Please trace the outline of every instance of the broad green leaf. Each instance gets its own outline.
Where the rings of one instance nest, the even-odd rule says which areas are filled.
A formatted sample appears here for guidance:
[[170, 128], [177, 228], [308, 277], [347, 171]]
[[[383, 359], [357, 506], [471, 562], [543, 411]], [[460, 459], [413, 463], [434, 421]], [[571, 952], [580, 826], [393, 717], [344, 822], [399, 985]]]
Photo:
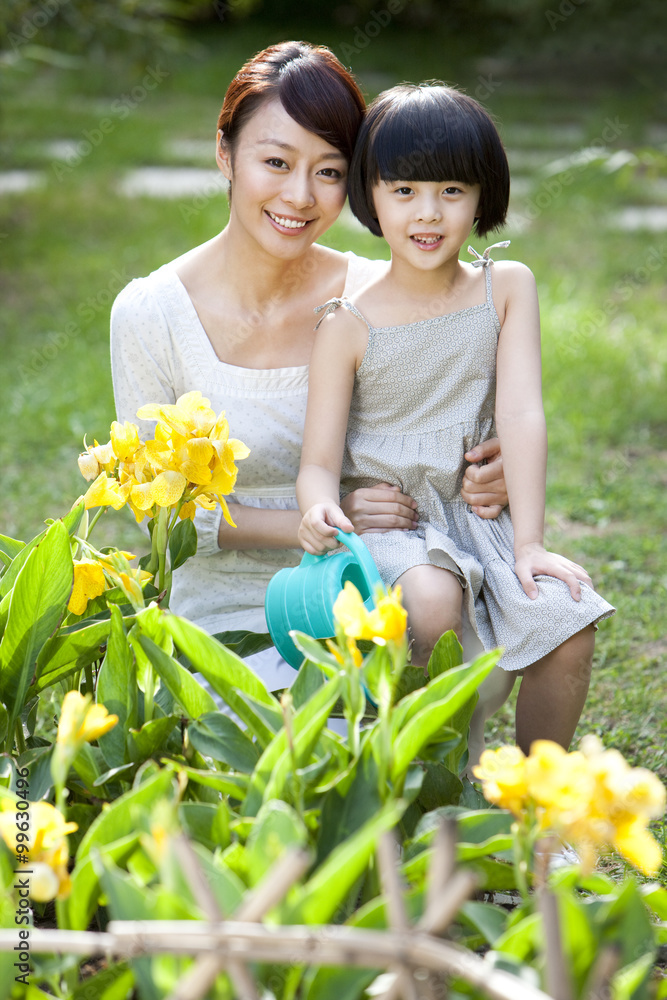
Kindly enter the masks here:
[[[66, 903], [69, 928], [75, 930], [86, 930], [98, 905], [99, 889], [99, 877], [94, 865], [92, 855], [88, 856], [77, 862], [72, 873], [72, 888]], [[139, 838], [138, 832], [132, 832], [114, 842], [98, 847], [103, 856], [107, 857], [119, 864], [123, 864], [134, 850]]]
[[125, 961], [103, 969], [91, 977], [87, 977], [71, 994], [69, 1000], [127, 1000], [134, 984], [134, 973]]
[[244, 658], [273, 646], [273, 642], [269, 633], [257, 633], [244, 630], [234, 630], [213, 634], [216, 640], [240, 657]]
[[186, 801], [180, 804], [178, 814], [185, 830], [193, 840], [211, 850], [227, 847], [230, 842], [229, 821], [229, 808], [225, 802], [214, 803]]
[[137, 763], [164, 751], [167, 739], [179, 721], [179, 715], [168, 715], [155, 718], [146, 723], [139, 729], [129, 729], [129, 743], [132, 748], [131, 755], [133, 762]]
[[248, 777], [243, 774], [234, 774], [213, 770], [205, 770], [180, 764], [175, 761], [162, 761], [168, 768], [176, 772], [186, 774], [190, 780], [207, 788], [211, 788], [240, 801], [244, 799], [248, 785]]
[[656, 882], [640, 886], [640, 893], [644, 901], [658, 918], [663, 921], [667, 921], [667, 889]]
[[306, 846], [308, 839], [308, 833], [302, 821], [294, 810], [285, 802], [276, 799], [265, 803], [260, 810], [254, 823], [246, 844], [247, 859], [251, 885], [256, 885], [288, 848]]
[[132, 789], [110, 804], [100, 813], [87, 832], [82, 841], [77, 852], [77, 863], [84, 859], [93, 848], [102, 848], [107, 844], [126, 836], [135, 829], [135, 821], [132, 814], [135, 807], [150, 809], [153, 804], [165, 796], [172, 796], [174, 792], [174, 778], [172, 770], [164, 769], [148, 776], [143, 783]]
[[43, 540], [30, 554], [15, 581], [6, 629], [0, 645], [0, 698], [8, 709], [10, 731], [20, 713], [35, 667], [35, 662], [41, 648], [57, 627], [63, 614], [73, 586], [73, 568], [70, 544], [66, 528], [61, 521], [57, 521], [48, 530]]
[[243, 808], [243, 814], [247, 816], [256, 815], [264, 799], [281, 797], [286, 783], [294, 767], [303, 767], [311, 753], [326, 723], [330, 710], [340, 695], [341, 677], [337, 676], [319, 689], [294, 715], [291, 722], [294, 761], [290, 750], [285, 729], [278, 732], [262, 755], [252, 776]]
[[111, 769], [118, 768], [129, 762], [126, 735], [129, 729], [136, 728], [138, 721], [138, 704], [135, 663], [133, 655], [128, 643], [125, 628], [120, 610], [114, 606], [111, 610], [110, 632], [105, 657], [97, 679], [96, 698], [98, 703], [104, 704], [109, 712], [118, 716], [119, 721], [117, 725], [99, 739], [99, 745], [107, 765]]
[[196, 554], [197, 548], [197, 532], [193, 521], [188, 518], [183, 518], [175, 525], [170, 534], [169, 539], [170, 569], [174, 571], [185, 563], [188, 559]]
[[521, 961], [528, 961], [544, 948], [542, 921], [540, 915], [535, 913], [525, 917], [518, 923], [512, 926], [497, 939], [494, 946], [495, 952], [501, 952]]
[[336, 847], [308, 881], [296, 894], [295, 902], [289, 909], [287, 923], [326, 924], [332, 917], [366, 867], [376, 848], [378, 839], [384, 832], [393, 828], [399, 822], [406, 804], [401, 800], [391, 800], [346, 841]]
[[500, 655], [498, 651], [481, 657], [468, 667], [453, 670], [432, 682], [435, 686], [443, 678], [459, 675], [459, 683], [442, 700], [426, 705], [409, 718], [395, 739], [393, 745], [393, 757], [390, 773], [391, 779], [395, 784], [400, 781], [410, 763], [417, 757], [421, 747], [425, 745], [443, 724], [459, 709], [491, 671]]
[[469, 810], [454, 806], [449, 806], [426, 813], [419, 822], [413, 838], [404, 845], [404, 858], [408, 860], [431, 846], [436, 832], [443, 818], [456, 818], [459, 841], [471, 844], [481, 844], [498, 835], [510, 836], [511, 826], [514, 821], [512, 815], [505, 811], [497, 809]]
[[37, 657], [35, 674], [37, 679], [43, 678], [48, 681], [48, 675], [62, 666], [72, 663], [76, 669], [81, 669], [101, 657], [110, 631], [110, 621], [95, 621], [89, 625], [65, 632], [60, 631], [46, 642]]
[[198, 862], [207, 882], [215, 896], [223, 918], [230, 917], [238, 908], [241, 903], [246, 891], [246, 886], [230, 868], [223, 862], [220, 854], [212, 853], [194, 841], [191, 846], [197, 856]]
[[319, 667], [311, 661], [306, 661], [298, 672], [295, 680], [290, 689], [293, 703], [295, 708], [298, 709], [309, 700], [318, 688], [322, 686], [325, 682], [325, 678]]
[[442, 763], [428, 761], [423, 763], [425, 774], [418, 801], [420, 806], [427, 811], [450, 804], [457, 804], [462, 790], [462, 784], [457, 775], [453, 773]]
[[610, 994], [614, 1000], [646, 1000], [654, 996], [653, 991], [648, 987], [655, 961], [655, 953], [652, 951], [641, 956], [617, 972], [612, 978], [610, 985]]
[[187, 669], [180, 664], [176, 659], [168, 654], [147, 636], [139, 632], [137, 638], [141, 647], [164, 683], [175, 699], [182, 707], [185, 713], [191, 718], [197, 718], [201, 715], [217, 711], [217, 706], [215, 700], [198, 682]]
[[216, 711], [205, 714], [188, 725], [188, 737], [193, 746], [203, 755], [228, 765], [235, 770], [251, 775], [260, 757], [260, 751], [232, 719], [221, 712]]
[[487, 944], [493, 947], [505, 931], [508, 918], [508, 911], [499, 906], [489, 903], [473, 901], [465, 901], [459, 910], [458, 919], [463, 921], [482, 934]]
[[450, 630], [442, 635], [438, 640], [434, 648], [428, 663], [428, 674], [431, 679], [463, 664], [463, 649], [454, 631]]
[[11, 562], [15, 557], [25, 546], [24, 542], [3, 534], [0, 534], [0, 553], [6, 555]]
[[237, 714], [264, 747], [269, 744], [274, 734], [266, 724], [241, 696], [244, 692], [260, 703], [273, 707], [277, 705], [276, 699], [270, 694], [261, 680], [243, 660], [227, 649], [201, 629], [185, 619], [167, 613], [163, 619], [164, 626], [176, 643], [179, 649], [185, 654], [196, 669], [202, 674], [230, 708]]
[[336, 786], [328, 792], [323, 802], [317, 849], [317, 864], [321, 863], [331, 852], [337, 846], [359, 830], [382, 806], [378, 786], [378, 766], [368, 744], [366, 744], [366, 752], [362, 754], [354, 769], [351, 783], [347, 785], [343, 795]]
[[16, 555], [0, 581], [0, 598], [4, 597], [12, 588], [19, 574], [30, 555], [42, 542], [55, 523], [62, 523], [70, 536], [77, 530], [84, 513], [84, 504], [80, 503], [58, 521], [52, 522], [48, 529], [42, 531], [22, 547]]
[[304, 633], [296, 631], [291, 631], [290, 636], [296, 647], [304, 656], [304, 658], [314, 663], [324, 669], [331, 668], [326, 671], [330, 673], [332, 668], [336, 673], [341, 670], [341, 665], [331, 653], [316, 639]]

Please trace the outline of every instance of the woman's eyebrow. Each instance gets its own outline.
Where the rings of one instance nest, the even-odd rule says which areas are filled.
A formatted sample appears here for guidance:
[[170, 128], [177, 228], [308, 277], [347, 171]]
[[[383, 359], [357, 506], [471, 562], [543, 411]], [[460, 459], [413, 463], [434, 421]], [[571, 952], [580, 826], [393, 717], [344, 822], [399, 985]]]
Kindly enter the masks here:
[[[297, 148], [277, 138], [265, 138], [257, 141], [256, 146], [268, 145], [275, 146], [290, 152], [298, 152]], [[321, 157], [321, 159], [336, 159], [345, 160], [346, 158], [341, 152], [335, 151], [328, 153], [324, 153]]]

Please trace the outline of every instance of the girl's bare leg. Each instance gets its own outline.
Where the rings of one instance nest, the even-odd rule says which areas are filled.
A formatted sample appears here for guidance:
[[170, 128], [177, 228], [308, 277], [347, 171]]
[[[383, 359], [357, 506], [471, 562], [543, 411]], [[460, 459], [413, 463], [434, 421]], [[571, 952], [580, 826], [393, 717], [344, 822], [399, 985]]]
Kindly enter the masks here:
[[550, 739], [568, 750], [584, 705], [589, 686], [594, 646], [595, 629], [592, 625], [578, 632], [540, 660], [526, 668], [518, 695], [516, 714], [516, 742], [525, 754], [529, 754], [531, 742], [538, 739]]
[[466, 773], [470, 780], [475, 780], [472, 774], [472, 767], [477, 764], [485, 747], [484, 730], [486, 721], [505, 703], [513, 688], [518, 672], [505, 671], [497, 665], [478, 688], [479, 699], [475, 707], [471, 720], [468, 740], [469, 760]]
[[407, 570], [397, 581], [403, 589], [403, 602], [408, 614], [408, 624], [412, 641], [412, 665], [426, 667], [434, 646], [443, 633], [451, 629], [461, 638], [462, 589], [458, 579], [449, 571], [433, 565], [419, 565]]

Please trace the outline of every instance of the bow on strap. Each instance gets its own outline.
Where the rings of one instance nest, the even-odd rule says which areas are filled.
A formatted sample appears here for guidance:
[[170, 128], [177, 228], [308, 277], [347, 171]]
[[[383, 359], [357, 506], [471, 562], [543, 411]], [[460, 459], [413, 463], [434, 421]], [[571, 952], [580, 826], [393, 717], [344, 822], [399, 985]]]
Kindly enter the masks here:
[[504, 248], [509, 246], [511, 242], [509, 239], [505, 241], [499, 242], [487, 247], [481, 256], [472, 246], [468, 246], [468, 252], [473, 255], [476, 259], [471, 262], [473, 267], [485, 267], [493, 264], [495, 262], [489, 256], [490, 251], [495, 248]]
[[323, 314], [318, 321], [314, 329], [317, 330], [322, 322], [327, 316], [335, 311], [338, 307], [342, 305], [342, 298], [333, 298], [325, 303], [314, 308], [314, 312], [317, 314], [324, 310]]

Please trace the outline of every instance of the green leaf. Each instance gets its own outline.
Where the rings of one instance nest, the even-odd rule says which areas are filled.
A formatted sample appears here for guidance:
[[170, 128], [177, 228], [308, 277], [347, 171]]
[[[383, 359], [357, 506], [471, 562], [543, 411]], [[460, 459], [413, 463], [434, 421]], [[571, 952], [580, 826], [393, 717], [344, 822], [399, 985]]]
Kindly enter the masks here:
[[206, 770], [181, 764], [173, 761], [162, 761], [165, 765], [175, 772], [186, 774], [190, 781], [208, 788], [212, 788], [222, 793], [240, 801], [244, 799], [248, 785], [248, 779], [246, 775], [240, 774], [234, 774], [213, 770]]
[[309, 700], [318, 688], [322, 686], [325, 682], [325, 678], [322, 672], [316, 664], [311, 661], [306, 661], [297, 673], [297, 677], [290, 689], [294, 707], [298, 709]]
[[63, 616], [73, 585], [73, 567], [69, 537], [63, 522], [57, 521], [47, 531], [42, 542], [30, 554], [15, 581], [6, 629], [0, 645], [0, 698], [8, 709], [10, 731], [20, 713], [35, 667], [35, 662], [41, 648], [57, 627]]
[[134, 831], [136, 823], [132, 813], [135, 807], [148, 808], [164, 796], [172, 797], [174, 793], [174, 779], [172, 770], [164, 769], [147, 777], [145, 781], [118, 798], [104, 809], [92, 824], [81, 842], [77, 854], [77, 862], [83, 860], [93, 848], [102, 848], [107, 844], [126, 836]]
[[165, 615], [163, 619], [164, 626], [176, 643], [178, 647], [215, 690], [246, 725], [263, 747], [273, 740], [274, 733], [262, 718], [241, 696], [245, 692], [258, 702], [271, 707], [277, 707], [277, 701], [268, 691], [262, 681], [244, 661], [219, 643], [204, 631], [185, 619], [172, 615]]
[[320, 641], [304, 633], [296, 631], [291, 631], [289, 635], [299, 651], [303, 653], [305, 659], [310, 661], [323, 668], [327, 669], [329, 675], [332, 668], [336, 673], [340, 671], [341, 665], [336, 659]]
[[400, 800], [391, 800], [353, 835], [333, 850], [325, 861], [296, 895], [296, 900], [290, 909], [286, 921], [290, 923], [323, 924], [329, 921], [363, 872], [376, 848], [378, 838], [397, 824], [403, 813], [406, 804]]
[[10, 537], [0, 533], [0, 553], [4, 554], [11, 562], [15, 557], [25, 546], [24, 542]]
[[610, 985], [610, 995], [616, 1000], [648, 1000], [649, 996], [653, 996], [653, 991], [649, 992], [648, 986], [656, 955], [652, 951], [641, 956], [617, 972], [612, 978]]
[[256, 885], [288, 848], [305, 846], [308, 841], [308, 834], [303, 822], [294, 810], [285, 802], [278, 800], [271, 800], [263, 805], [258, 814], [247, 841], [246, 848], [248, 869], [251, 885]]
[[139, 729], [129, 729], [129, 741], [132, 748], [131, 756], [134, 763], [142, 762], [148, 758], [154, 756], [160, 751], [164, 752], [166, 741], [178, 722], [180, 717], [174, 714], [155, 718], [146, 723]]
[[198, 682], [195, 677], [173, 657], [168, 654], [147, 636], [139, 632], [137, 638], [141, 647], [164, 683], [177, 702], [181, 705], [188, 717], [195, 719], [204, 714], [217, 711], [217, 706], [215, 700]]
[[431, 685], [436, 686], [440, 680], [455, 677], [459, 682], [443, 699], [431, 704], [427, 704], [409, 717], [393, 743], [393, 757], [390, 773], [391, 779], [395, 784], [400, 781], [410, 763], [418, 756], [420, 750], [438, 730], [465, 702], [489, 673], [501, 655], [497, 650], [479, 657], [472, 665], [457, 668], [435, 680]]
[[422, 765], [426, 773], [418, 800], [420, 806], [427, 811], [446, 805], [458, 803], [462, 789], [462, 784], [457, 775], [453, 773], [442, 763], [428, 761]]
[[180, 804], [178, 814], [185, 830], [194, 841], [211, 850], [227, 847], [230, 842], [229, 819], [229, 808], [225, 802], [212, 803], [187, 801]]
[[458, 918], [482, 934], [486, 942], [493, 947], [505, 931], [509, 914], [507, 910], [490, 903], [471, 901], [465, 901], [459, 911]]
[[[98, 873], [94, 865], [92, 856], [88, 856], [77, 862], [72, 873], [72, 885], [70, 894], [66, 902], [69, 928], [75, 930], [86, 930], [98, 905], [99, 889], [99, 880]], [[139, 836], [138, 832], [133, 832], [115, 841], [98, 847], [101, 854], [122, 865], [134, 850], [138, 842]]]
[[110, 621], [96, 621], [91, 624], [66, 633], [60, 631], [45, 643], [37, 658], [35, 675], [37, 680], [43, 678], [45, 683], [41, 683], [40, 690], [52, 683], [49, 679], [50, 674], [66, 664], [72, 664], [74, 669], [81, 669], [100, 658], [107, 641], [110, 629]]
[[169, 541], [170, 567], [172, 572], [183, 565], [190, 557], [195, 555], [197, 550], [197, 530], [191, 518], [183, 518], [175, 525], [170, 534]]
[[260, 751], [232, 719], [221, 712], [216, 711], [205, 714], [196, 721], [191, 722], [188, 727], [189, 740], [200, 753], [217, 761], [227, 764], [235, 770], [251, 775], [260, 757]]
[[273, 646], [273, 642], [269, 633], [257, 633], [244, 630], [234, 630], [214, 634], [214, 638], [241, 658], [245, 658], [253, 654]]
[[501, 952], [521, 961], [528, 961], [543, 948], [543, 936], [542, 921], [539, 914], [535, 913], [525, 917], [506, 931], [496, 940], [494, 947], [495, 952]]
[[281, 797], [294, 765], [301, 768], [305, 764], [326, 723], [330, 711], [340, 694], [341, 678], [338, 676], [319, 689], [292, 717], [293, 756], [290, 750], [285, 729], [279, 731], [263, 753], [252, 775], [243, 808], [243, 815], [248, 816], [256, 815], [264, 799]]
[[127, 1000], [134, 983], [134, 975], [127, 963], [123, 962], [103, 969], [92, 977], [88, 977], [70, 994], [70, 1000]]
[[382, 805], [378, 788], [378, 766], [367, 742], [364, 752], [356, 764], [351, 782], [343, 795], [337, 788], [330, 789], [323, 802], [317, 849], [317, 863], [320, 864], [331, 852], [337, 846], [355, 833], [379, 811]]
[[136, 728], [138, 721], [138, 703], [135, 662], [132, 652], [129, 646], [121, 612], [114, 605], [111, 610], [110, 632], [105, 657], [97, 679], [96, 698], [98, 703], [103, 703], [109, 712], [118, 716], [119, 722], [115, 727], [101, 737], [98, 742], [107, 766], [111, 769], [118, 768], [129, 762], [126, 735], [129, 729]]
[[450, 630], [442, 635], [438, 640], [434, 648], [428, 663], [428, 674], [431, 679], [463, 664], [463, 649], [454, 631]]

